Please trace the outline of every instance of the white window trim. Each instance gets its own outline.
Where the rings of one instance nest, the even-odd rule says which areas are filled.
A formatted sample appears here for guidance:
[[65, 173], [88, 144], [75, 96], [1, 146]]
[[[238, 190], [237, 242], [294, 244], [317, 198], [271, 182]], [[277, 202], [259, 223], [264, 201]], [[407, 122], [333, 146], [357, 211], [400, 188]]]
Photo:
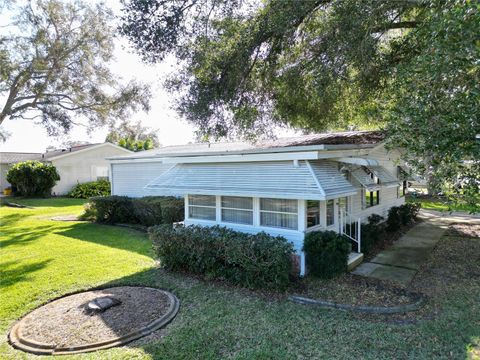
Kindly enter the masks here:
[[[254, 198], [252, 197], [244, 197], [247, 198], [252, 199], [252, 207], [251, 209], [241, 208], [223, 207], [222, 204], [222, 197], [234, 197], [236, 196], [231, 196], [225, 195], [223, 196], [217, 196], [220, 200], [219, 207], [220, 205], [220, 213], [219, 222], [221, 223], [225, 223], [238, 225], [242, 225], [253, 226], [254, 222], [255, 215], [254, 208]], [[223, 220], [223, 216], [222, 211], [223, 209], [230, 210], [249, 212], [252, 214], [252, 223], [240, 223], [227, 221]]]
[[216, 219], [218, 219], [218, 196], [216, 199], [216, 204], [213, 206], [190, 204], [189, 200], [189, 196], [193, 195], [194, 196], [197, 194], [188, 194], [186, 195], [185, 196], [185, 219], [197, 221], [202, 221], [215, 222], [216, 220], [201, 219], [193, 217], [190, 216], [190, 208], [193, 207], [206, 208], [215, 209]]
[[[190, 195], [198, 195], [196, 194], [187, 194], [184, 196], [185, 202], [185, 219], [202, 225], [209, 226], [217, 225], [231, 227], [248, 229], [253, 231], [257, 230], [259, 231], [282, 232], [286, 234], [292, 234], [304, 233], [306, 229], [302, 227], [302, 218], [306, 216], [306, 212], [301, 210], [301, 206], [305, 205], [305, 200], [297, 200], [298, 213], [286, 213], [280, 212], [278, 213], [286, 214], [297, 215], [297, 229], [260, 225], [260, 199], [262, 198], [253, 197], [253, 224], [246, 224], [221, 221], [221, 195], [216, 195], [216, 219], [212, 220], [192, 218], [189, 215], [189, 206], [200, 206], [212, 208], [214, 207], [199, 205], [190, 205], [188, 197]], [[241, 211], [246, 209], [237, 209]], [[264, 210], [262, 211], [269, 212]]]

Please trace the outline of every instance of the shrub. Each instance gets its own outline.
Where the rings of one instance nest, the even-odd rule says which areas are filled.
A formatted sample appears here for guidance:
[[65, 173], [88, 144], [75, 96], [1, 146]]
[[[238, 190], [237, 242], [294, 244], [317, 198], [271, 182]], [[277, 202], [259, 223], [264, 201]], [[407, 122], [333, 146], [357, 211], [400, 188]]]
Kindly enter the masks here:
[[288, 287], [290, 280], [290, 274], [292, 266], [291, 259], [293, 252], [293, 246], [284, 237], [274, 237], [265, 233], [249, 234], [234, 231], [224, 227], [216, 226], [212, 227], [190, 226], [186, 227], [180, 226], [160, 225], [149, 228], [149, 233], [155, 251], [165, 268], [175, 271], [186, 271], [212, 278], [225, 280], [233, 284], [253, 288], [264, 288], [282, 290]]
[[60, 180], [60, 177], [55, 167], [51, 164], [38, 161], [26, 161], [24, 162], [16, 163], [7, 171], [7, 180], [12, 186], [16, 190], [16, 194], [24, 196], [49, 196], [53, 187], [55, 186], [56, 182]]
[[148, 226], [156, 225], [164, 223], [165, 224], [170, 224], [184, 220], [184, 200], [180, 198], [170, 197], [142, 197], [144, 198], [132, 199], [134, 215], [137, 222], [143, 225]]
[[106, 197], [94, 197], [90, 199], [90, 203], [86, 209], [94, 216], [96, 221], [102, 223], [115, 223], [138, 224], [149, 226], [165, 223], [169, 224], [176, 222], [183, 221], [184, 217], [184, 200], [172, 197], [155, 197], [131, 198], [124, 196], [108, 196]]
[[82, 183], [75, 185], [69, 193], [69, 196], [75, 198], [84, 198], [84, 199], [97, 196], [110, 196], [110, 182], [106, 180], [99, 180], [97, 181]]
[[116, 223], [130, 223], [133, 218], [133, 208], [131, 198], [124, 196], [108, 196], [106, 197], [94, 197], [90, 199], [90, 204], [89, 206], [93, 208], [96, 214], [96, 221], [100, 223], [107, 223], [111, 224]]
[[312, 275], [324, 278], [330, 278], [347, 271], [348, 256], [350, 249], [349, 242], [347, 238], [332, 231], [318, 231], [314, 232], [306, 233], [303, 250], [305, 251], [306, 257], [307, 269]]
[[366, 254], [370, 253], [373, 249], [380, 241], [383, 237], [385, 229], [383, 224], [380, 223], [385, 219], [381, 215], [373, 214], [368, 217], [368, 224], [362, 224], [361, 239], [361, 251]]
[[402, 225], [407, 225], [411, 223], [412, 222], [416, 221], [418, 213], [420, 209], [420, 204], [418, 203], [408, 203], [401, 205], [399, 208], [399, 215]]
[[400, 209], [399, 207], [395, 206], [390, 208], [388, 212], [387, 223], [387, 231], [392, 232], [399, 230], [401, 226]]

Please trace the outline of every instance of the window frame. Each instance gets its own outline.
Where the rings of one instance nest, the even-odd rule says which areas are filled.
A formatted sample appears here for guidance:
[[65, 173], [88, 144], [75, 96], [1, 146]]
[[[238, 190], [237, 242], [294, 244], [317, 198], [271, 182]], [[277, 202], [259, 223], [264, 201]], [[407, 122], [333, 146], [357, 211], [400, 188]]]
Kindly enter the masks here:
[[[220, 195], [220, 222], [224, 223], [233, 224], [244, 225], [253, 226], [254, 224], [255, 213], [254, 210], [254, 198], [252, 197], [246, 197], [222, 195], [221, 197]], [[242, 212], [249, 212], [251, 215], [251, 221], [250, 223], [246, 223], [229, 221], [224, 219], [223, 210], [230, 210]], [[251, 201], [251, 208], [237, 208], [227, 207], [223, 206], [223, 199], [226, 198], [239, 198], [250, 199]]]
[[[299, 211], [298, 200], [294, 199], [267, 198], [259, 198], [259, 211], [258, 216], [259, 226], [261, 227], [277, 229], [289, 230], [298, 231], [299, 227], [299, 221], [298, 219], [299, 215]], [[285, 227], [281, 226], [267, 225], [262, 223], [262, 213], [278, 214], [285, 215], [295, 215], [295, 227]], [[283, 200], [295, 202], [296, 211], [295, 213], [291, 212], [282, 211], [268, 210], [262, 210], [262, 200]]]
[[[192, 194], [188, 194], [187, 198], [188, 202], [188, 209], [187, 213], [188, 215], [188, 219], [190, 219], [202, 221], [216, 221], [217, 219], [216, 213], [217, 213], [216, 199], [216, 195], [208, 195]], [[213, 219], [209, 219], [194, 217], [191, 214], [191, 209], [194, 208], [205, 208], [214, 209], [214, 215]], [[195, 197], [196, 196], [209, 197], [213, 197], [214, 201], [214, 205], [204, 205], [192, 204], [191, 199], [191, 197]]]
[[[306, 200], [305, 206], [306, 224], [306, 229], [309, 229], [317, 227], [321, 225], [321, 202], [318, 200]], [[316, 202], [318, 205], [317, 210], [318, 208], [318, 222], [314, 225], [308, 225], [309, 212], [309, 202]], [[310, 207], [310, 208], [314, 208], [315, 207]]]

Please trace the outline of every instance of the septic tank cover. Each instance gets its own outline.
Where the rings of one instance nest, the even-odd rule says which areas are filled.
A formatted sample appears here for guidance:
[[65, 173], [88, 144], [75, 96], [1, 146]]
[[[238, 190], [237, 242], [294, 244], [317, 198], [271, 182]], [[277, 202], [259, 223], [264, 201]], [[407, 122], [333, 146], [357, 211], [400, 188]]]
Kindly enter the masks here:
[[125, 286], [84, 292], [63, 297], [46, 304], [28, 314], [14, 325], [9, 334], [9, 341], [16, 348], [35, 354], [55, 355], [87, 352], [121, 345], [149, 334], [154, 331], [163, 327], [171, 321], [177, 313], [179, 308], [179, 301], [174, 295], [166, 291], [154, 288]]

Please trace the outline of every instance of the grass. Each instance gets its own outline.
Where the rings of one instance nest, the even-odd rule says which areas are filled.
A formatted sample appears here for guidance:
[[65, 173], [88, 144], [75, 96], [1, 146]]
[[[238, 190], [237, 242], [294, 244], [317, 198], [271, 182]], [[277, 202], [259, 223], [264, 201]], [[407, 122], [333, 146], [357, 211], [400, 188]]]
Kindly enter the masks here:
[[[169, 273], [158, 268], [152, 254], [149, 241], [144, 234], [122, 228], [77, 222], [58, 222], [50, 220], [54, 215], [80, 213], [82, 201], [67, 199], [18, 200], [35, 208], [29, 209], [1, 208], [0, 266], [1, 272], [0, 331], [4, 334], [17, 319], [43, 303], [64, 294], [97, 286], [132, 285], [147, 285], [171, 290], [180, 298], [181, 306], [179, 314], [167, 328], [165, 337], [148, 342], [140, 340], [125, 347], [106, 350], [100, 352], [68, 357], [68, 359], [206, 359], [229, 358], [241, 359], [360, 358], [463, 358], [477, 356], [480, 339], [480, 289], [478, 257], [468, 257], [465, 248], [476, 254], [480, 252], [479, 239], [464, 237], [460, 234], [442, 239], [442, 248], [438, 256], [444, 253], [455, 260], [448, 271], [451, 277], [436, 279], [445, 288], [431, 296], [427, 313], [420, 321], [412, 323], [395, 321], [389, 317], [362, 317], [349, 313], [314, 308], [291, 303], [281, 296], [269, 296], [199, 280], [185, 275]], [[35, 358], [10, 348], [4, 335], [0, 343], [0, 359]], [[440, 267], [444, 260], [433, 265]]]
[[450, 203], [443, 198], [423, 195], [416, 197], [409, 195], [406, 200], [410, 202], [420, 203], [423, 209], [433, 210], [443, 212], [452, 212], [450, 211], [470, 213], [474, 212], [474, 206], [462, 203], [454, 204], [455, 203]]

